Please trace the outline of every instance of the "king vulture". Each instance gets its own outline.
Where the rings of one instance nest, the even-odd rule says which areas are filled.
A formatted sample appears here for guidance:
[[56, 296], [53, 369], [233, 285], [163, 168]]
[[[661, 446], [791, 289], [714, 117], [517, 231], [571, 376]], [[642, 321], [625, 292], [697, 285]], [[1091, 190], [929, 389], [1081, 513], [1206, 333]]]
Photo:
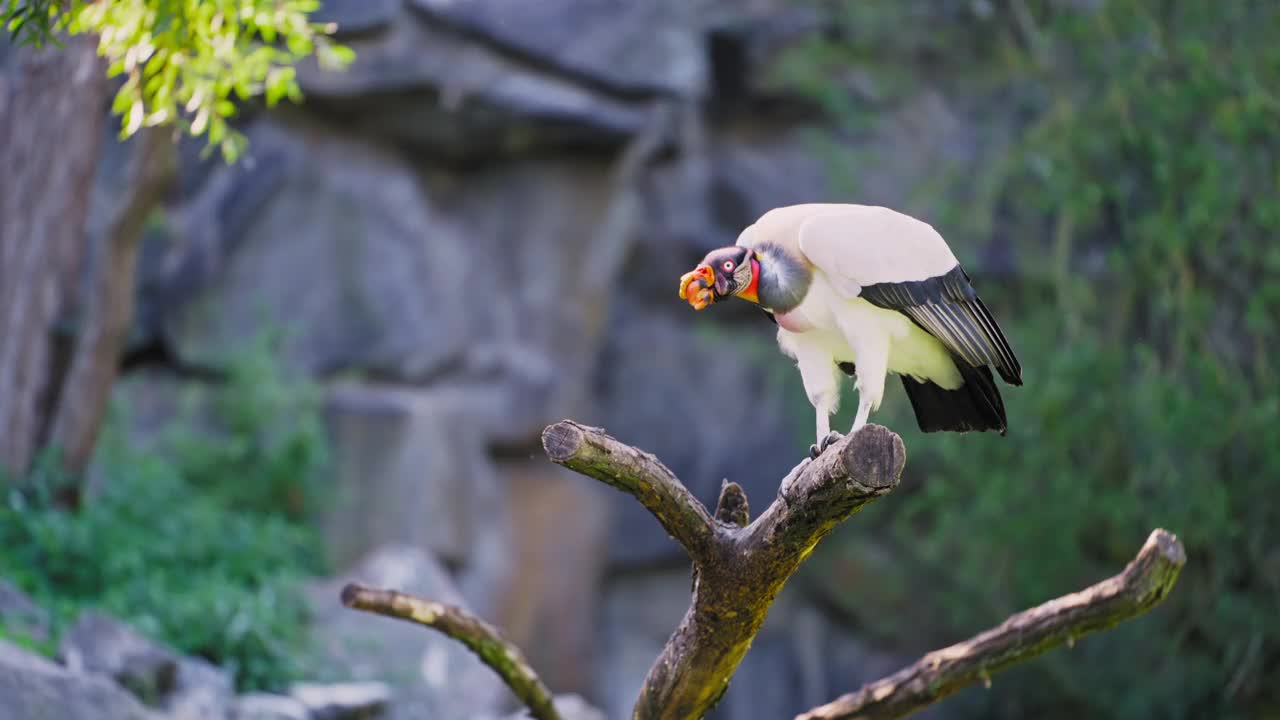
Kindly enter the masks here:
[[860, 402], [851, 432], [856, 432], [881, 405], [887, 372], [899, 375], [922, 431], [1007, 431], [1005, 408], [993, 378], [993, 368], [1008, 385], [1022, 385], [1021, 367], [1007, 339], [972, 287], [969, 278], [942, 237], [929, 224], [884, 207], [847, 204], [804, 204], [770, 210], [740, 234], [736, 245], [711, 251], [696, 268], [682, 277], [679, 294], [699, 311], [719, 299], [735, 296], [760, 305], [778, 324], [777, 340], [783, 352], [796, 361], [808, 397], [816, 412], [817, 441], [810, 451], [815, 457], [840, 435], [830, 432], [830, 415], [838, 409], [840, 372], [854, 376]]

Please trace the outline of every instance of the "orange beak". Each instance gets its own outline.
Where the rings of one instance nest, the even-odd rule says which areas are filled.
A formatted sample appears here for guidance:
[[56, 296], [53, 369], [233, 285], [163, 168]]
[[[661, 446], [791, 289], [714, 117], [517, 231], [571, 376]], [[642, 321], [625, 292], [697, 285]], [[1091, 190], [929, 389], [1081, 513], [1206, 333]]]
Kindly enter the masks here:
[[679, 297], [687, 300], [695, 310], [701, 310], [711, 305], [715, 300], [714, 293], [710, 288], [714, 283], [714, 274], [710, 266], [701, 264], [691, 271], [683, 275], [680, 280]]

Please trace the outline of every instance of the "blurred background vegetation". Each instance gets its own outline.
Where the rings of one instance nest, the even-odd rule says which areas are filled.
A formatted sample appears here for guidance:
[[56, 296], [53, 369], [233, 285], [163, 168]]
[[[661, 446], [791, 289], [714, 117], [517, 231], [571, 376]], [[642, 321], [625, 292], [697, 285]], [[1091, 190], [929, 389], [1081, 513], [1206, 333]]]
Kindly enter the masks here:
[[[0, 485], [0, 578], [28, 594], [50, 613], [53, 632], [34, 635], [0, 615], [0, 637], [55, 655], [59, 633], [86, 608], [105, 609], [154, 639], [227, 667], [240, 690], [285, 690], [292, 681], [349, 675], [314, 639], [316, 609], [305, 589], [319, 578], [344, 571], [379, 543], [406, 542], [438, 559], [470, 604], [509, 630], [559, 688], [585, 693], [614, 717], [683, 610], [688, 577], [678, 553], [635, 509], [611, 506], [580, 480], [547, 470], [537, 451], [537, 430], [567, 414], [606, 425], [612, 433], [658, 454], [707, 501], [723, 476], [744, 481], [759, 506], [810, 441], [811, 414], [795, 372], [773, 346], [770, 326], [741, 309], [697, 318], [679, 312], [674, 279], [708, 248], [732, 242], [736, 232], [767, 207], [803, 201], [883, 202], [931, 221], [948, 239], [1021, 357], [1027, 384], [1005, 392], [1009, 436], [921, 434], [902, 394], [891, 389], [877, 420], [903, 435], [909, 452], [907, 477], [894, 495], [864, 511], [819, 549], [759, 640], [715, 718], [769, 717], [794, 712], [892, 670], [914, 655], [969, 636], [1010, 614], [1116, 573], [1154, 526], [1177, 532], [1190, 552], [1180, 583], [1156, 612], [996, 677], [938, 707], [936, 718], [1280, 718], [1280, 4], [1181, 0], [897, 0], [750, 4], [769, 8], [763, 31], [726, 22], [707, 34], [711, 89], [669, 88], [660, 59], [679, 54], [653, 38], [708, 22], [683, 4], [669, 14], [617, 10], [577, 16], [572, 2], [462, 16], [330, 2], [315, 18], [356, 51], [349, 82], [282, 51], [245, 80], [249, 92], [227, 82], [192, 107], [218, 119], [199, 141], [183, 140], [163, 210], [148, 214], [138, 300], [107, 422], [88, 465], [69, 471], [51, 442], [19, 477]], [[678, 129], [646, 180], [625, 186], [603, 148], [621, 151], [645, 131], [639, 98], [684, 103], [697, 122]], [[743, 427], [672, 429], [692, 398], [714, 397], [716, 417], [742, 418]], [[590, 43], [588, 32], [605, 14], [631, 28], [623, 42]], [[504, 47], [476, 84], [461, 78], [482, 50]], [[216, 167], [201, 154], [208, 140], [249, 162]], [[954, 116], [973, 131], [936, 143], [928, 133]], [[353, 59], [345, 48], [292, 21], [282, 28]], [[510, 87], [500, 77], [527, 55], [544, 58]], [[154, 423], [142, 407], [153, 394], [179, 409]], [[143, 118], [178, 104], [151, 88]], [[401, 56], [404, 47], [435, 53], [430, 64]], [[4, 174], [5, 193], [25, 182], [20, 171]], [[302, 108], [269, 110], [282, 97], [301, 99]], [[686, 362], [689, 351], [716, 357], [702, 366]], [[314, 4], [289, 2], [290, 19]], [[116, 101], [127, 129], [132, 104]]]
[[[892, 581], [930, 588], [931, 607], [956, 634], [1104, 575], [1130, 558], [1140, 528], [1175, 528], [1189, 549], [1188, 568], [1165, 609], [995, 680], [1001, 692], [969, 692], [976, 717], [1270, 717], [1280, 712], [1280, 548], [1277, 544], [1280, 445], [1271, 429], [1280, 421], [1280, 223], [1280, 8], [1258, 3], [1198, 3], [1110, 0], [1093, 13], [1026, 11], [1002, 33], [901, 31], [930, 3], [854, 4], [843, 17], [839, 41], [817, 41], [797, 52], [788, 68], [857, 133], [859, 118], [824, 81], [833, 68], [864, 67], [898, 90], [913, 81], [900, 70], [924, 52], [938, 58], [943, 76], [986, 72], [981, 103], [1018, 103], [1028, 122], [1011, 148], [971, 175], [941, 170], [938, 185], [924, 190], [946, 203], [941, 225], [970, 258], [992, 243], [1011, 248], [1018, 272], [985, 274], [974, 281], [1010, 333], [1030, 378], [1026, 390], [1004, 393], [1012, 420], [1008, 439], [904, 435], [918, 482], [910, 496], [874, 505], [846, 535], [854, 554], [867, 535], [888, 532], [912, 564], [886, 567], [905, 575]], [[848, 159], [841, 175], [853, 180], [876, 171], [873, 158]], [[908, 428], [910, 408], [899, 402], [891, 426]], [[915, 619], [908, 616], [891, 621], [908, 639]]]
[[127, 407], [117, 406], [100, 439], [101, 458], [91, 492], [77, 511], [66, 508], [61, 490], [79, 480], [64, 475], [54, 458], [40, 459], [27, 482], [10, 489], [0, 515], [0, 574], [52, 612], [52, 632], [38, 639], [18, 628], [4, 634], [52, 657], [62, 631], [89, 607], [110, 612], [158, 641], [231, 669], [238, 687], [245, 690], [278, 689], [326, 670], [316, 666], [306, 635], [307, 611], [299, 583], [328, 569], [312, 525], [323, 491], [325, 444], [313, 385], [284, 375], [265, 340], [235, 359], [225, 385], [210, 393], [188, 393], [182, 418], [145, 441], [127, 436]]

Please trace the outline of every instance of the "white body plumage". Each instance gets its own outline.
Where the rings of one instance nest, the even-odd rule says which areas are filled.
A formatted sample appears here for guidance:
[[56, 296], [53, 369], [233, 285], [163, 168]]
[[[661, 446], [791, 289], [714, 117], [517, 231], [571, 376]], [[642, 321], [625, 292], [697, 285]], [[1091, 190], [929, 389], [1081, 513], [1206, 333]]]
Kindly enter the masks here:
[[[924, 429], [967, 429], [963, 426], [927, 428], [923, 406], [957, 399], [968, 414], [986, 414], [988, 426], [972, 429], [1004, 429], [1003, 405], [991, 382], [988, 364], [997, 368], [1007, 381], [1021, 384], [1020, 369], [1006, 340], [968, 284], [968, 279], [942, 237], [928, 224], [883, 207], [852, 205], [799, 205], [772, 210], [742, 232], [736, 245], [756, 251], [767, 264], [771, 255], [786, 254], [791, 261], [803, 262], [811, 271], [807, 290], [798, 306], [774, 313], [779, 326], [777, 337], [781, 350], [797, 362], [808, 397], [816, 410], [819, 444], [829, 433], [829, 416], [839, 408], [840, 363], [855, 363], [859, 408], [852, 432], [860, 428], [883, 399], [887, 372], [912, 378], [915, 384], [904, 381]], [[966, 382], [984, 385], [980, 395], [975, 388], [959, 393]], [[974, 367], [985, 373], [986, 383], [974, 375]]]

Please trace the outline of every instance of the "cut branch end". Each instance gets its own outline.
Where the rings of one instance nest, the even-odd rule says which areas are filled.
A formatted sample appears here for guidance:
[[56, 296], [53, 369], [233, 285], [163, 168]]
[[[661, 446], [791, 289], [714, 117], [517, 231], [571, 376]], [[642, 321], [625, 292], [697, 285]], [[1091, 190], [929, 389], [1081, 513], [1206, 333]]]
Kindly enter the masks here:
[[633, 496], [650, 511], [696, 563], [704, 561], [711, 552], [715, 539], [714, 521], [705, 506], [655, 457], [618, 441], [600, 429], [565, 420], [546, 427], [542, 436], [544, 450], [553, 462], [598, 480]]
[[750, 506], [744, 490], [739, 484], [731, 482], [726, 479], [722, 481], [721, 490], [715, 513], [715, 519], [722, 523], [740, 528], [748, 525], [750, 514]]
[[837, 445], [845, 473], [851, 482], [872, 491], [886, 492], [895, 487], [905, 467], [906, 453], [904, 444], [900, 437], [885, 427], [878, 425], [866, 425], [851, 437]]
[[545, 452], [552, 461], [558, 463], [563, 463], [574, 457], [579, 451], [585, 439], [585, 433], [586, 427], [570, 421], [563, 421], [544, 428], [542, 435], [542, 441]]

